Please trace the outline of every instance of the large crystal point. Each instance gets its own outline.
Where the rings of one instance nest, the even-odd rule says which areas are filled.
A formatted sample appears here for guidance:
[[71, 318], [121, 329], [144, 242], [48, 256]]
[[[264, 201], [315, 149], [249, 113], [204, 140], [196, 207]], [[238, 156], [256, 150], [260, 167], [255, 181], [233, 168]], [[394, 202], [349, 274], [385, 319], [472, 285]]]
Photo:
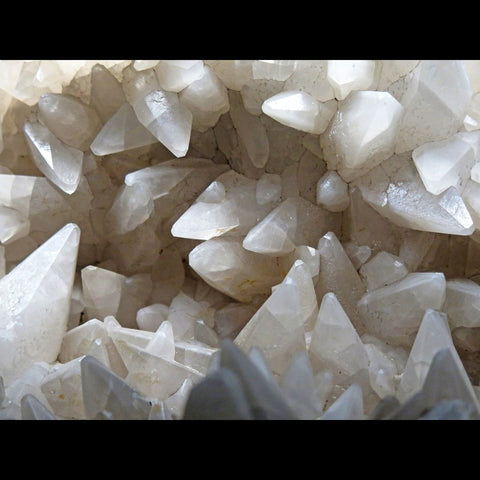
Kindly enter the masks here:
[[85, 356], [81, 361], [81, 374], [83, 398], [86, 416], [89, 419], [137, 420], [147, 420], [151, 407], [151, 403], [143, 398], [125, 382], [93, 357]]
[[262, 105], [262, 112], [282, 124], [295, 129], [309, 133], [316, 134], [320, 134], [324, 132], [328, 125], [336, 110], [336, 101], [320, 102], [305, 91], [283, 91], [265, 100]]
[[411, 397], [386, 418], [396, 420], [411, 420], [416, 419], [423, 415], [441, 402], [452, 400], [461, 400], [465, 405], [470, 405], [477, 414], [480, 412], [478, 399], [469, 379], [462, 374], [450, 348], [446, 348], [438, 351], [435, 355], [431, 364], [424, 382], [421, 391]]
[[387, 92], [367, 91], [353, 92], [340, 106], [333, 120], [328, 128], [321, 136], [321, 142], [327, 163], [330, 169], [336, 169], [343, 179], [348, 182], [364, 174], [391, 156], [394, 152], [395, 141], [403, 114], [403, 109], [399, 102]]
[[231, 234], [244, 235], [275, 206], [276, 200], [259, 203], [256, 197], [257, 182], [232, 170], [218, 176], [196, 200], [192, 205], [172, 226], [172, 235], [176, 237], [189, 238], [201, 240], [208, 240], [228, 232]]
[[334, 376], [344, 380], [354, 375], [362, 369], [368, 370], [368, 357], [364, 346], [358, 334], [334, 293], [328, 293], [322, 298], [309, 349], [310, 357], [315, 371], [326, 369], [336, 372]]
[[185, 409], [183, 419], [186, 420], [248, 420], [253, 419], [248, 401], [238, 376], [230, 370], [225, 368], [220, 368], [210, 374], [202, 381], [193, 387], [190, 393]]
[[76, 224], [67, 224], [0, 280], [0, 372], [7, 382], [20, 372], [37, 361], [54, 362], [60, 351], [63, 336], [66, 329], [70, 307], [70, 299], [73, 285], [80, 238], [80, 230]]
[[284, 397], [298, 418], [302, 420], [312, 420], [318, 418], [322, 411], [322, 405], [319, 397], [317, 393], [317, 387], [314, 375], [310, 361], [306, 352], [298, 352], [293, 357], [286, 371], [281, 380], [281, 389]]
[[320, 256], [320, 270], [318, 280], [315, 288], [317, 295], [317, 299], [320, 301], [326, 293], [333, 292], [342, 306], [351, 322], [355, 327], [360, 336], [363, 334], [363, 327], [360, 322], [357, 306], [357, 302], [365, 292], [365, 288], [357, 272], [338, 239], [336, 235], [332, 232], [327, 232], [320, 240], [318, 244], [318, 249]]
[[359, 311], [368, 331], [372, 334], [394, 345], [410, 347], [413, 343], [426, 309], [441, 310], [445, 299], [446, 281], [443, 273], [422, 272], [409, 274], [401, 280], [385, 287], [366, 293], [358, 302]]
[[160, 86], [161, 88], [170, 92], [180, 92], [193, 82], [201, 78], [204, 72], [204, 64], [202, 60], [161, 60], [154, 69]]
[[362, 388], [357, 384], [352, 384], [326, 411], [321, 418], [323, 420], [360, 420], [364, 419], [364, 410]]
[[91, 76], [91, 84], [90, 103], [97, 111], [102, 121], [105, 122], [113, 116], [126, 101], [126, 99], [121, 85], [115, 77], [104, 65], [97, 64], [93, 66]]
[[468, 378], [462, 363], [454, 346], [451, 335], [447, 317], [444, 313], [428, 309], [425, 313], [421, 323], [413, 345], [404, 371], [401, 378], [397, 393], [398, 398], [402, 402], [421, 389], [426, 377], [431, 364], [436, 353], [441, 350], [447, 348], [450, 350], [459, 370], [466, 379]]
[[38, 104], [41, 121], [57, 138], [66, 144], [82, 151], [87, 150], [103, 124], [94, 108], [83, 103], [75, 97], [68, 95], [46, 93], [40, 97]]
[[413, 150], [412, 157], [421, 179], [427, 191], [435, 195], [440, 194], [450, 187], [454, 187], [461, 193], [466, 182], [470, 177], [470, 172], [476, 160], [474, 150], [471, 144], [465, 141], [459, 135], [455, 135], [445, 140], [425, 143]]
[[192, 250], [189, 255], [189, 265], [196, 273], [212, 287], [229, 296], [241, 302], [250, 302], [256, 295], [269, 295], [271, 287], [279, 283], [282, 279], [282, 273], [276, 258], [250, 252], [242, 247], [241, 241], [231, 237], [219, 237], [201, 243]]
[[60, 141], [45, 127], [39, 123], [32, 123], [26, 122], [24, 126], [24, 131], [27, 142], [35, 164], [42, 173], [57, 186], [68, 194], [72, 194], [77, 188], [82, 174], [83, 152], [75, 148], [70, 147]]
[[374, 209], [397, 225], [408, 228], [423, 231], [461, 235], [470, 235], [474, 230], [474, 224], [465, 204], [455, 187], [451, 187], [438, 196], [427, 192], [411, 158], [407, 153], [401, 156], [394, 155], [372, 170], [367, 174], [357, 179], [353, 184], [359, 188], [365, 201], [369, 203]]
[[26, 394], [21, 401], [21, 412], [22, 420], [56, 420], [56, 418], [35, 396], [31, 394]]
[[91, 151], [96, 155], [102, 156], [124, 151], [152, 144], [158, 141], [156, 137], [140, 123], [132, 107], [129, 103], [124, 103], [117, 111], [113, 113], [99, 132], [90, 146]]
[[240, 380], [249, 403], [254, 419], [269, 420], [288, 420], [296, 418], [293, 412], [279, 392], [278, 387], [274, 388], [265, 378], [262, 372], [258, 370], [245, 353], [230, 340], [223, 340], [221, 344], [220, 359], [220, 368], [225, 368], [230, 370], [237, 375]]
[[192, 123], [192, 114], [179, 100], [177, 94], [159, 89], [150, 92], [146, 96], [139, 98], [132, 103], [133, 108], [139, 121], [167, 148], [177, 157], [184, 157], [189, 147]]
[[465, 279], [451, 279], [446, 281], [446, 298], [443, 310], [448, 316], [449, 322], [452, 329], [460, 327], [480, 327], [480, 286], [472, 280]]
[[399, 153], [412, 150], [425, 143], [444, 139], [454, 134], [462, 126], [472, 93], [470, 82], [466, 72], [464, 62], [459, 60], [422, 60], [414, 70], [408, 75], [406, 89], [401, 99], [405, 112], [396, 142], [396, 152]]
[[292, 251], [298, 246], [303, 245], [316, 246], [319, 238], [331, 229], [340, 230], [340, 217], [319, 207], [300, 197], [291, 197], [284, 201], [249, 231], [243, 242], [243, 247], [248, 250], [270, 256], [282, 256]]
[[[298, 351], [305, 351], [306, 347], [305, 338], [305, 325], [316, 312], [316, 300], [310, 275], [302, 261], [297, 261], [282, 283], [276, 286], [267, 300], [245, 326], [235, 339], [235, 344], [241, 347], [243, 351], [247, 352], [253, 347], [257, 347], [262, 350], [272, 371], [280, 375], [284, 373], [293, 354]], [[304, 285], [308, 286], [307, 282], [298, 282], [298, 272], [291, 272], [301, 268], [305, 269], [303, 279], [310, 281], [310, 295], [306, 295], [302, 289]]]

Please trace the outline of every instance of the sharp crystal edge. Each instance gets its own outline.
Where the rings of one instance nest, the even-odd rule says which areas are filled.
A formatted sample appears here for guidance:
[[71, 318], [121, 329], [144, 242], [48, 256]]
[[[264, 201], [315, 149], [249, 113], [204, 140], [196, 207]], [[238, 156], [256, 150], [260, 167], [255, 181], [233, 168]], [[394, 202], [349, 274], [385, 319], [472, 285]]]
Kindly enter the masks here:
[[0, 419], [53, 420], [93, 419], [132, 420], [389, 420], [467, 420], [480, 417], [480, 60], [366, 60], [350, 60], [173, 60], [0, 60]]

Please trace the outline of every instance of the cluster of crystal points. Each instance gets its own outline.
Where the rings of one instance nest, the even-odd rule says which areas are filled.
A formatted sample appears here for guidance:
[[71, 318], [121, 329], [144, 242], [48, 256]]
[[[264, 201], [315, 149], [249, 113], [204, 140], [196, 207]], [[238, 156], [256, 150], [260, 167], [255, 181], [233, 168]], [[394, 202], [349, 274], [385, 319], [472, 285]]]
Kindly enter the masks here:
[[0, 419], [326, 419], [480, 419], [480, 61], [444, 60], [107, 60], [5, 60], [0, 67]]

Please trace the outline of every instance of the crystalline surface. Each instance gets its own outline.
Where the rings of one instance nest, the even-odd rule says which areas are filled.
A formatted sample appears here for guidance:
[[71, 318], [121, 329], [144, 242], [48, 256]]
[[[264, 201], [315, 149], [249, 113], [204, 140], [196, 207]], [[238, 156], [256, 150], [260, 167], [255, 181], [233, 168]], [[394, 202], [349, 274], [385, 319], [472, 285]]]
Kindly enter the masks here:
[[[70, 302], [80, 238], [80, 230], [75, 224], [68, 224], [49, 239], [8, 274], [0, 279], [0, 341], [2, 354], [0, 358], [0, 368], [2, 376], [6, 381], [36, 361], [53, 362], [58, 355], [66, 328], [70, 306]], [[25, 285], [29, 286], [28, 291], [23, 290]]]
[[348, 191], [348, 186], [338, 174], [334, 171], [329, 171], [320, 178], [317, 184], [317, 188], [316, 203], [332, 212], [339, 212], [345, 210], [348, 206], [350, 202]]
[[405, 277], [408, 273], [407, 269], [400, 258], [385, 251], [382, 251], [378, 253], [360, 268], [360, 273], [366, 280], [367, 286], [367, 290], [370, 291], [389, 285]]
[[375, 62], [370, 60], [329, 60], [327, 70], [327, 79], [334, 91], [335, 95], [338, 100], [344, 100], [353, 90], [366, 90], [373, 85], [375, 69]]
[[41, 121], [57, 138], [66, 144], [82, 151], [87, 150], [103, 124], [95, 110], [90, 106], [85, 104], [72, 96], [57, 94], [43, 94], [38, 103]]
[[362, 420], [364, 417], [364, 411], [362, 391], [361, 387], [356, 384], [352, 384], [328, 409], [321, 418], [323, 420]]
[[464, 279], [451, 279], [446, 281], [446, 296], [443, 310], [448, 316], [449, 322], [452, 329], [459, 327], [480, 327], [480, 317], [479, 313], [480, 307], [480, 286], [472, 280]]
[[324, 103], [320, 102], [306, 92], [300, 91], [285, 91], [268, 98], [262, 105], [262, 112], [284, 125], [309, 133], [320, 134], [324, 132], [336, 110], [336, 102], [332, 101]]
[[21, 401], [21, 414], [23, 420], [53, 420], [56, 418], [35, 396], [31, 394], [26, 394]]
[[400, 125], [403, 113], [403, 106], [387, 92], [363, 91], [352, 93], [340, 106], [333, 120], [328, 128], [321, 136], [321, 143], [324, 151], [325, 157], [330, 169], [337, 169], [345, 181], [350, 181], [364, 174], [388, 158], [394, 153], [395, 141]]
[[79, 150], [68, 146], [59, 141], [47, 128], [38, 123], [26, 123], [24, 126], [25, 135], [34, 161], [39, 170], [57, 186], [67, 193], [71, 194], [77, 189], [82, 171], [83, 153]]
[[201, 78], [204, 72], [204, 66], [202, 60], [162, 60], [155, 67], [155, 73], [161, 88], [170, 92], [179, 92], [195, 81]]
[[359, 312], [369, 332], [394, 345], [411, 346], [426, 309], [441, 310], [445, 300], [446, 283], [444, 273], [428, 273], [411, 273], [402, 279], [392, 284], [367, 293], [358, 302]]
[[91, 84], [91, 96], [90, 101], [92, 105], [97, 111], [102, 121], [105, 122], [113, 116], [126, 101], [126, 99], [121, 85], [115, 77], [104, 65], [97, 64], [92, 67]]

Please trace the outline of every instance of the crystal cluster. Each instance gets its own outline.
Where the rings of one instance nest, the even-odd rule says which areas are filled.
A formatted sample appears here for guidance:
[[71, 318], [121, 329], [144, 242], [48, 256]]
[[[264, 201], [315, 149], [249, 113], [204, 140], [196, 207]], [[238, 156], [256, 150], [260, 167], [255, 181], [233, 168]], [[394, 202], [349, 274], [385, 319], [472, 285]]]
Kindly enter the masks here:
[[78, 420], [281, 420], [480, 419], [480, 62], [472, 60], [8, 60], [0, 61], [0, 419]]

